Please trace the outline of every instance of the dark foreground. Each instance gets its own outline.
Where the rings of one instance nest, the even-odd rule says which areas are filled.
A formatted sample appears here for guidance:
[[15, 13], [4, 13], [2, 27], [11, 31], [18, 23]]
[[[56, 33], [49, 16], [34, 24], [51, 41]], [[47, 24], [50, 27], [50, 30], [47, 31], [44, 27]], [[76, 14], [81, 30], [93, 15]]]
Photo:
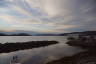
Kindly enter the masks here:
[[71, 59], [73, 58], [67, 57], [63, 57], [65, 58], [61, 58], [61, 59], [50, 62], [46, 63], [49, 64], [72, 64], [72, 63]]
[[28, 42], [19, 42], [13, 43], [9, 43], [1, 44], [0, 42], [0, 53], [6, 53], [15, 51], [20, 50], [30, 49], [35, 48], [42, 47], [54, 44], [57, 44], [59, 42], [55, 41], [30, 41]]
[[76, 39], [72, 37], [70, 37], [68, 38], [68, 42], [66, 44], [70, 45], [68, 46], [80, 47], [86, 51], [81, 52], [77, 54], [75, 54], [71, 57], [65, 57], [61, 59], [49, 62], [46, 64], [96, 64], [96, 38], [93, 36], [88, 37], [82, 36], [84, 37], [81, 36], [77, 38]]

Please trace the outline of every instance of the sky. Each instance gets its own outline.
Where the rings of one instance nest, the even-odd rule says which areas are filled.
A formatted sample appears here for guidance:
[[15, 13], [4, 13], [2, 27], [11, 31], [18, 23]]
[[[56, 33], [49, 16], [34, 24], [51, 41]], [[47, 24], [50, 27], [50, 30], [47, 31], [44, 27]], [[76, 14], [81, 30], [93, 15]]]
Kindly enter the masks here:
[[89, 31], [89, 30], [91, 31], [96, 30], [96, 0], [0, 0], [0, 31], [11, 32], [18, 30], [31, 31], [43, 33], [65, 33], [70, 32], [85, 31]]

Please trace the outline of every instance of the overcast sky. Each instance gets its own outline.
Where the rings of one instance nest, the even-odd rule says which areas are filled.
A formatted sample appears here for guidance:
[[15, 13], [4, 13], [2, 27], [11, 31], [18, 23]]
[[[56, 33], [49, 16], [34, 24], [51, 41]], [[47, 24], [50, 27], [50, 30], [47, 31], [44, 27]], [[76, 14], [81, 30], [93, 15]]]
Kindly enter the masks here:
[[96, 0], [0, 0], [0, 31], [2, 31], [2, 30], [7, 32], [16, 31], [14, 30], [19, 30], [32, 31], [46, 33], [59, 33], [72, 32], [81, 31], [96, 30]]

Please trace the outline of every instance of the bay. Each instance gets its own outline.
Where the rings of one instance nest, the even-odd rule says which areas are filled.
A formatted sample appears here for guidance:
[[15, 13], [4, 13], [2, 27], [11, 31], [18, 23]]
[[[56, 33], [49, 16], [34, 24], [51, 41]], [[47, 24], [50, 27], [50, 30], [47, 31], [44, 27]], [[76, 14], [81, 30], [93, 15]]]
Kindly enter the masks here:
[[22, 64], [45, 64], [50, 61], [58, 59], [63, 57], [70, 56], [71, 56], [82, 51], [82, 49], [78, 47], [75, 47], [69, 46], [66, 44], [67, 40], [67, 37], [65, 36], [0, 36], [0, 43], [13, 42], [15, 43], [16, 42], [32, 41], [37, 41], [50, 40], [48, 41], [54, 40], [60, 42], [57, 44], [44, 47], [37, 48], [25, 50], [22, 50], [9, 53], [4, 53], [0, 54], [0, 64], [10, 64], [10, 60], [11, 61], [13, 56], [18, 56], [19, 59]]

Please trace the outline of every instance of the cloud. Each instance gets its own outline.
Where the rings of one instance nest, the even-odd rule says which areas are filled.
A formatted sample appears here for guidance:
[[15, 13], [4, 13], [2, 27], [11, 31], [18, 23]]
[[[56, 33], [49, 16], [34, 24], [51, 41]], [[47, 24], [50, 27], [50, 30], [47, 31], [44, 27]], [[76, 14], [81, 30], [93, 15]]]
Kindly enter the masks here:
[[[11, 27], [9, 27], [15, 30], [18, 29], [28, 30], [29, 27], [30, 29], [30, 30], [49, 33], [53, 33], [70, 32], [75, 31], [92, 30], [96, 30], [95, 28], [94, 28], [96, 24], [95, 20], [96, 22], [96, 1], [94, 0], [3, 0], [1, 1], [0, 2], [1, 3], [0, 6], [1, 6], [0, 11], [0, 20], [4, 21], [7, 24], [5, 25], [10, 24]], [[6, 6], [7, 5], [9, 6]]]

